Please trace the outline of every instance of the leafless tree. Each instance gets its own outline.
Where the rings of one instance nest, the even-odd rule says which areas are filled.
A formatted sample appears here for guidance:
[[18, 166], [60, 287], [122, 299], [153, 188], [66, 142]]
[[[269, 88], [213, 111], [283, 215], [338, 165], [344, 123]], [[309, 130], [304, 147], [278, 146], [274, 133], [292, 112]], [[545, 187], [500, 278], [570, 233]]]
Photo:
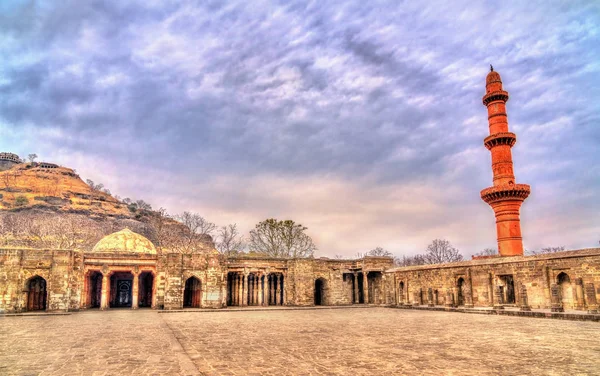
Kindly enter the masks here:
[[427, 263], [424, 255], [417, 254], [417, 255], [412, 256], [408, 256], [396, 257], [394, 260], [394, 264], [398, 266], [408, 266], [423, 265]]
[[301, 258], [312, 257], [316, 248], [310, 236], [305, 233], [307, 228], [290, 220], [279, 221], [276, 219], [268, 219], [257, 224], [254, 229], [250, 231], [249, 249], [254, 252], [274, 257]]
[[367, 252], [367, 255], [372, 256], [382, 256], [389, 257], [393, 256], [392, 253], [386, 250], [379, 246]]
[[532, 250], [526, 250], [525, 254], [534, 255], [547, 254], [552, 253], [561, 252], [565, 250], [565, 246], [549, 246], [551, 247], [546, 247], [539, 249], [541, 250], [536, 250], [530, 251]]
[[28, 154], [28, 158], [30, 162], [31, 163], [33, 164], [38, 157], [37, 154], [33, 153], [32, 154]]
[[494, 256], [498, 255], [498, 251], [496, 249], [490, 248], [486, 248], [480, 252], [477, 253], [473, 255], [476, 256]]
[[452, 246], [449, 241], [441, 239], [435, 239], [427, 248], [426, 252], [424, 256], [428, 264], [435, 264], [453, 262], [462, 261], [463, 257], [460, 253], [460, 251]]
[[244, 240], [240, 235], [236, 224], [231, 224], [226, 226], [222, 226], [218, 231], [216, 245], [217, 250], [221, 253], [225, 255], [229, 255], [238, 254], [242, 252], [245, 247]]
[[216, 225], [198, 214], [187, 211], [177, 216], [174, 218], [183, 225], [183, 229], [178, 230], [174, 237], [172, 246], [175, 251], [187, 254], [201, 252], [213, 247], [214, 245], [212, 236], [216, 229]]

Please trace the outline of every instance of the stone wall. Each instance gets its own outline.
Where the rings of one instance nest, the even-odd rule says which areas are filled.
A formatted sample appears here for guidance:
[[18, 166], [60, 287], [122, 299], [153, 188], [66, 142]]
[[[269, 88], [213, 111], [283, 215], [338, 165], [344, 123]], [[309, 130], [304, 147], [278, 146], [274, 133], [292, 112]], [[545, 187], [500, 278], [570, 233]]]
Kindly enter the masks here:
[[[533, 308], [552, 308], [552, 289], [559, 290], [560, 296], [555, 297], [555, 305], [560, 304], [565, 309], [587, 310], [600, 295], [600, 248], [532, 256], [500, 257], [446, 264], [396, 268], [389, 271], [394, 277], [393, 283], [389, 278], [387, 285], [394, 284], [396, 303], [413, 304], [428, 304], [430, 300], [435, 300], [430, 304], [454, 306], [458, 305], [482, 307], [517, 306], [527, 305]], [[594, 292], [594, 296], [586, 297], [585, 287]]]
[[81, 297], [82, 285], [82, 255], [79, 251], [61, 250], [15, 249], [0, 249], [0, 313], [11, 312], [20, 312], [26, 309], [29, 281], [36, 276], [42, 277], [46, 281], [47, 301], [47, 310], [78, 310]]

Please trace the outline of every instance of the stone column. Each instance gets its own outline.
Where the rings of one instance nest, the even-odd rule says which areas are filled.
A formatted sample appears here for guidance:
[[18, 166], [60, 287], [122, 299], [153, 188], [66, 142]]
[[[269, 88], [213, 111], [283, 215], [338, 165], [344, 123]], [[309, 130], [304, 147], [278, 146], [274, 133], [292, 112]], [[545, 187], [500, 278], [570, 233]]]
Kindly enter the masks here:
[[260, 274], [258, 276], [258, 304], [259, 306], [263, 306], [264, 304], [263, 295], [263, 276], [264, 275]]
[[503, 305], [502, 304], [503, 301], [502, 292], [501, 286], [496, 286], [495, 290], [494, 291], [494, 304], [493, 308], [499, 310], [504, 309]]
[[238, 281], [237, 282], [238, 287], [237, 292], [238, 290], [237, 300], [237, 304], [238, 306], [242, 306], [243, 298], [242, 300], [243, 294], [243, 276], [242, 274], [238, 274], [237, 277]]
[[428, 306], [430, 307], [434, 307], [433, 296], [433, 292], [432, 288], [428, 288], [427, 295]]
[[133, 277], [132, 296], [132, 309], [137, 309], [139, 308], [139, 304], [138, 300], [139, 296], [139, 273], [133, 273]]
[[467, 269], [467, 279], [466, 283], [465, 300], [465, 308], [473, 308], [474, 306], [473, 301], [472, 284], [472, 280], [471, 273], [470, 269]]
[[270, 296], [271, 298], [270, 291], [270, 282], [269, 284], [270, 278], [269, 279], [270, 276], [267, 272], [264, 277], [264, 304], [265, 306], [269, 306], [270, 304]]
[[109, 308], [109, 303], [108, 301], [110, 296], [109, 293], [110, 279], [108, 273], [103, 273], [102, 285], [101, 296], [101, 310], [105, 310], [105, 309]]
[[578, 310], [584, 310], [585, 308], [584, 295], [583, 282], [582, 278], [577, 278], [575, 281], [576, 286], [575, 290], [576, 294], [576, 300], [575, 309]]
[[520, 304], [520, 310], [523, 311], [531, 311], [531, 307], [528, 304], [528, 300], [527, 289], [525, 284], [521, 284], [520, 295], [521, 299]]
[[448, 308], [453, 308], [454, 306], [453, 298], [454, 298], [453, 294], [451, 289], [447, 289], [446, 292], [445, 307]]
[[359, 294], [358, 277], [358, 273], [356, 272], [353, 273], [354, 277], [353, 281], [354, 291], [354, 304], [358, 304], [359, 302]]
[[282, 304], [281, 297], [280, 277], [280, 276], [278, 273], [276, 276], [276, 280], [275, 295], [276, 293], [275, 299], [275, 303], [276, 305], [280, 305]]
[[287, 287], [286, 289], [287, 281], [287, 274], [282, 274], [282, 305], [286, 305], [287, 299]]
[[591, 314], [597, 314], [598, 312], [598, 307], [595, 288], [593, 283], [586, 283], [585, 286], [585, 292], [587, 301], [588, 309], [588, 313]]
[[368, 278], [368, 272], [364, 272], [363, 270], [363, 290], [364, 304], [369, 304], [369, 297]]
[[257, 273], [255, 274], [254, 275], [255, 280], [254, 287], [254, 304], [256, 305], [260, 305], [259, 292], [260, 288], [259, 284], [260, 280], [260, 277], [258, 273]]
[[493, 281], [493, 277], [491, 273], [489, 273], [488, 278], [488, 306], [494, 307], [494, 298]]
[[248, 301], [249, 281], [249, 275], [248, 273], [244, 273], [243, 278], [243, 289], [242, 304], [243, 306], [247, 306], [248, 305]]
[[560, 286], [556, 284], [552, 284], [551, 287], [551, 312], [564, 312], [564, 310], [561, 299], [561, 295]]
[[270, 301], [273, 305], [277, 305], [276, 294], [276, 276], [272, 274], [270, 280], [270, 295], [271, 299]]

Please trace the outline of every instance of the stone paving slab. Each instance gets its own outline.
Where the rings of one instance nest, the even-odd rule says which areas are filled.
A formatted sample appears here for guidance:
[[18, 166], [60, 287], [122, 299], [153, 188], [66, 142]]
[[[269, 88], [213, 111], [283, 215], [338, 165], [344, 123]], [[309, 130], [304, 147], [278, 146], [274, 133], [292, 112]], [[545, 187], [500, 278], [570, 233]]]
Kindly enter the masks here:
[[463, 315], [449, 312], [372, 308], [368, 309], [346, 309], [214, 311], [202, 313], [190, 312], [163, 316], [149, 310], [128, 310], [88, 311], [66, 316], [40, 316], [0, 318], [0, 375], [294, 375], [523, 375], [600, 375], [600, 325], [594, 322], [541, 320], [493, 315]]

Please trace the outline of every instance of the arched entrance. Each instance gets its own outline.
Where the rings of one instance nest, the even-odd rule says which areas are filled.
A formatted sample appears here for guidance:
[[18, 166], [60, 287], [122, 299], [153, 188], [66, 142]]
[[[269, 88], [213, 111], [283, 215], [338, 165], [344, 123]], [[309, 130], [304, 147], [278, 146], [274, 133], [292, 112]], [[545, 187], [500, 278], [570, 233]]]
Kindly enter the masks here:
[[46, 280], [39, 276], [35, 276], [28, 281], [27, 286], [27, 311], [37, 311], [46, 309], [47, 294], [46, 287]]
[[97, 271], [94, 271], [89, 273], [88, 280], [88, 291], [87, 304], [89, 308], [100, 308], [101, 303], [102, 283], [103, 276], [101, 272]]
[[572, 286], [569, 275], [563, 272], [560, 272], [557, 277], [557, 283], [560, 287], [561, 298], [562, 304], [564, 309], [573, 309], [573, 291]]
[[154, 275], [150, 272], [141, 272], [139, 278], [138, 301], [138, 307], [152, 307], [153, 289]]
[[314, 304], [317, 305], [325, 305], [325, 280], [322, 278], [320, 278], [316, 280], [315, 279], [314, 297]]
[[457, 305], [460, 306], [464, 305], [464, 288], [465, 282], [463, 278], [462, 277], [458, 279], [457, 284]]
[[198, 278], [194, 277], [190, 277], [185, 281], [184, 297], [183, 308], [200, 308], [201, 306], [202, 293], [201, 286], [201, 282]]
[[132, 307], [132, 298], [133, 276], [132, 272], [116, 272], [111, 275], [110, 280], [110, 308], [115, 308]]
[[402, 280], [399, 284], [398, 298], [399, 304], [403, 304], [404, 302], [404, 283]]

